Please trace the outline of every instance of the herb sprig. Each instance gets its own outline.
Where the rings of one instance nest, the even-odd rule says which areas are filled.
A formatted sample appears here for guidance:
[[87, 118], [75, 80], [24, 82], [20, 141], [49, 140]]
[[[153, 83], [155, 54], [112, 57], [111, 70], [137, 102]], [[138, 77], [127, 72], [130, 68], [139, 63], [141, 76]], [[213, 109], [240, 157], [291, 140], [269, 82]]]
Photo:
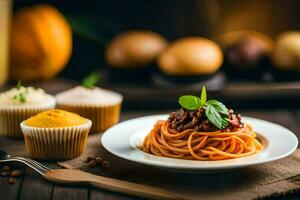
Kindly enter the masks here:
[[16, 87], [19, 91], [20, 90], [22, 86], [22, 80], [18, 80]]
[[19, 93], [13, 96], [13, 99], [19, 101], [21, 103], [26, 103], [27, 101], [27, 96], [25, 91], [25, 94], [22, 90], [21, 92], [22, 85], [22, 81], [20, 79], [17, 83], [16, 87], [19, 92]]
[[90, 89], [94, 88], [96, 84], [100, 81], [101, 77], [100, 73], [94, 72], [88, 75], [88, 76], [83, 79], [85, 80], [83, 80], [81, 85], [89, 89]]
[[205, 86], [203, 86], [200, 97], [195, 96], [191, 95], [185, 95], [180, 97], [179, 100], [179, 104], [184, 108], [188, 110], [194, 110], [202, 107], [205, 108], [205, 114], [209, 121], [213, 124], [218, 128], [221, 129], [225, 128], [228, 124], [228, 117], [229, 115], [227, 107], [221, 102], [216, 100], [207, 100], [207, 94]]

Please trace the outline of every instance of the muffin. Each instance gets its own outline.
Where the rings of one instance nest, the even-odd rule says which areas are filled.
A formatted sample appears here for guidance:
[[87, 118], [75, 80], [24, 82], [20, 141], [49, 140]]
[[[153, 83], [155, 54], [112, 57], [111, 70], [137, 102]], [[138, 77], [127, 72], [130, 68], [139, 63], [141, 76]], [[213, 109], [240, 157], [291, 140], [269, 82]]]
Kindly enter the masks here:
[[35, 159], [63, 160], [74, 158], [80, 155], [83, 151], [86, 141], [89, 132], [91, 127], [92, 123], [89, 119], [84, 118], [74, 113], [56, 109], [44, 111], [26, 120], [21, 123], [21, 128], [23, 132], [26, 146], [26, 148], [31, 157]]
[[30, 87], [24, 87], [20, 85], [0, 94], [0, 135], [5, 136], [17, 138], [23, 137], [19, 124], [24, 120], [43, 111], [55, 108], [55, 98], [52, 96], [45, 93], [42, 89]]
[[121, 105], [123, 98], [121, 94], [108, 90], [103, 89], [98, 87], [88, 88], [82, 86], [79, 86], [63, 92], [56, 95], [57, 107], [61, 109], [76, 113], [91, 120], [93, 123], [91, 130], [92, 133], [100, 132], [104, 131], [118, 122], [120, 117]]

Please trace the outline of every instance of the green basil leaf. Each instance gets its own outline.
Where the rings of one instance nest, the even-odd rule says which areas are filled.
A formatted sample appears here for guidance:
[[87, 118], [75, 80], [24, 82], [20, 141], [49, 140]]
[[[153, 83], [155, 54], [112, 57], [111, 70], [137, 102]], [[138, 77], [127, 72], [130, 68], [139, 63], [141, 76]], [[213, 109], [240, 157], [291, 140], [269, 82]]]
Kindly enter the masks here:
[[216, 126], [217, 128], [221, 129], [225, 128], [228, 124], [228, 120], [227, 122], [226, 118], [222, 118], [220, 114], [217, 111], [214, 106], [210, 105], [207, 105], [205, 115], [206, 113], [206, 116], [210, 122]]
[[222, 127], [225, 128], [228, 124], [229, 123], [227, 118], [222, 118]]
[[25, 94], [24, 93], [20, 93], [19, 95], [19, 99], [21, 103], [26, 103], [27, 100]]
[[218, 128], [221, 129], [222, 127], [222, 119], [220, 115], [213, 106], [209, 105], [207, 105], [205, 114], [206, 114], [207, 117], [209, 121], [213, 124]]
[[207, 99], [207, 95], [206, 88], [205, 86], [202, 87], [201, 96], [201, 105], [204, 105]]
[[201, 99], [198, 97], [190, 95], [184, 95], [179, 98], [179, 103], [182, 107], [187, 109], [190, 110], [194, 110], [200, 107], [201, 107]]
[[94, 88], [97, 82], [99, 82], [99, 81], [101, 77], [100, 73], [95, 72], [93, 73], [92, 73], [85, 78], [82, 83], [82, 87], [83, 86], [87, 88], [90, 89]]
[[229, 116], [228, 110], [226, 106], [222, 103], [216, 100], [210, 100], [205, 103], [207, 105], [213, 106], [217, 112], [222, 114], [226, 116]]

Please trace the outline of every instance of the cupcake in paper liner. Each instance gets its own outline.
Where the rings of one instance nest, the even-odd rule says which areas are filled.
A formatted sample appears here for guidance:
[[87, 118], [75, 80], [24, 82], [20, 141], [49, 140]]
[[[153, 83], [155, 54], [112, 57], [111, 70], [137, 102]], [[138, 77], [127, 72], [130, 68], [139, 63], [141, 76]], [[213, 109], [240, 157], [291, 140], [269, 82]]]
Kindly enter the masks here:
[[108, 90], [97, 87], [88, 88], [83, 86], [78, 86], [63, 92], [56, 95], [57, 105], [58, 108], [69, 111], [74, 112], [82, 116], [92, 120], [93, 124], [91, 130], [92, 133], [102, 132], [109, 128], [118, 122], [120, 118], [121, 106], [123, 99], [122, 95], [113, 91]]
[[23, 132], [27, 151], [31, 157], [35, 159], [52, 160], [62, 160], [71, 159], [77, 157], [82, 154], [92, 124], [91, 120], [82, 117], [74, 113], [56, 109], [52, 110], [49, 110], [38, 114], [26, 120], [21, 123], [21, 128]]
[[18, 84], [18, 86], [2, 93], [0, 93], [0, 135], [3, 136], [18, 138], [22, 138], [23, 136], [22, 132], [20, 128], [20, 123], [24, 120], [43, 111], [55, 108], [55, 98], [52, 96], [46, 93], [42, 89], [30, 87], [24, 87]]

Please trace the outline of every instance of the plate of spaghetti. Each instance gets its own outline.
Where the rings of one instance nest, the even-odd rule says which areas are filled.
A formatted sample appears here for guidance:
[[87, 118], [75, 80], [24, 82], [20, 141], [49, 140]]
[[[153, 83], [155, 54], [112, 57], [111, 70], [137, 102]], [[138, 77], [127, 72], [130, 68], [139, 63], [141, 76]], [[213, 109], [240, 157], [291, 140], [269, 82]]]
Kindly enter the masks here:
[[207, 100], [205, 87], [203, 87], [200, 97], [190, 95], [186, 95], [179, 98], [180, 109], [167, 115], [157, 115], [142, 117], [122, 122], [107, 130], [102, 137], [101, 141], [105, 149], [115, 155], [125, 159], [172, 171], [188, 173], [212, 173], [271, 162], [289, 156], [297, 148], [298, 142], [297, 137], [289, 130], [279, 125], [263, 120], [247, 117], [242, 117], [241, 114], [236, 114], [233, 109], [228, 109], [222, 102], [215, 100]]

